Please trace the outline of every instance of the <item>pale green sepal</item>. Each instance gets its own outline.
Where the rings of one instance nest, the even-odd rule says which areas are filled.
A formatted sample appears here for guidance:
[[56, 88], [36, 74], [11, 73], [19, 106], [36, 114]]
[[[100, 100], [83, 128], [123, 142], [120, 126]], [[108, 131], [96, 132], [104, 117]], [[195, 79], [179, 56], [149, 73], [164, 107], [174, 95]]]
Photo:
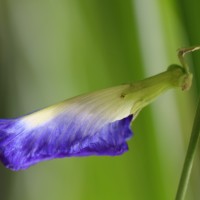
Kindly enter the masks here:
[[162, 93], [167, 90], [175, 87], [179, 87], [183, 90], [187, 90], [191, 86], [192, 80], [192, 75], [188, 73], [186, 73], [184, 69], [181, 67], [177, 65], [171, 65], [166, 71], [157, 75], [129, 85], [129, 88], [124, 91], [122, 96], [123, 96], [125, 100], [130, 99], [135, 99], [135, 103], [131, 109], [131, 113], [133, 114], [144, 107], [150, 103], [158, 96]]

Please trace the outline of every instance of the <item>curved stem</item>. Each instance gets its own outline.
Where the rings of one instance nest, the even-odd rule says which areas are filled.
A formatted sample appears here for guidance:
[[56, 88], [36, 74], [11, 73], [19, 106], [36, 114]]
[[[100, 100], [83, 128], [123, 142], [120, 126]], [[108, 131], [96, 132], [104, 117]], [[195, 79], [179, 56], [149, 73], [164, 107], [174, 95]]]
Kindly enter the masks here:
[[191, 136], [187, 152], [183, 168], [180, 181], [179, 184], [176, 196], [176, 200], [183, 200], [187, 189], [190, 176], [192, 168], [195, 152], [195, 151], [197, 147], [199, 137], [200, 133], [200, 100], [199, 100], [195, 117], [193, 127]]
[[187, 64], [184, 59], [184, 56], [188, 53], [195, 51], [200, 50], [200, 46], [193, 46], [195, 47], [182, 48], [178, 49], [178, 56], [179, 60], [183, 67], [186, 71], [188, 73], [189, 73], [189, 69]]

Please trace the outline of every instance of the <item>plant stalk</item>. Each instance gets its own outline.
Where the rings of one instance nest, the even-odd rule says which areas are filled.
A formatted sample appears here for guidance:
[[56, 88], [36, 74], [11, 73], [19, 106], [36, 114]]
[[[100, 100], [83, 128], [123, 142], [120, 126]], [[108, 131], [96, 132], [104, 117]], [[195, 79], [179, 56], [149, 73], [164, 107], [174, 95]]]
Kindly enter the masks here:
[[188, 187], [189, 179], [190, 177], [193, 164], [194, 156], [195, 156], [195, 152], [197, 148], [198, 141], [200, 133], [200, 98], [198, 104], [194, 121], [192, 131], [188, 148], [186, 155], [185, 161], [184, 163], [182, 172], [178, 188], [175, 200], [184, 200], [186, 192]]

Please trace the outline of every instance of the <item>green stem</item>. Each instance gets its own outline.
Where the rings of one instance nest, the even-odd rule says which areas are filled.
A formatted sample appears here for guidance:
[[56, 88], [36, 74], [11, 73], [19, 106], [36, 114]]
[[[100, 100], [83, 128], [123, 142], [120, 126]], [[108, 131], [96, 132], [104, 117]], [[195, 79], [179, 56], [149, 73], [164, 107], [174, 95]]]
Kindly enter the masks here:
[[195, 153], [196, 147], [197, 149], [198, 140], [200, 133], [200, 100], [199, 100], [197, 109], [196, 114], [194, 121], [192, 132], [188, 148], [184, 164], [180, 180], [176, 196], [176, 200], [183, 200], [185, 196], [188, 185], [189, 180], [192, 168]]

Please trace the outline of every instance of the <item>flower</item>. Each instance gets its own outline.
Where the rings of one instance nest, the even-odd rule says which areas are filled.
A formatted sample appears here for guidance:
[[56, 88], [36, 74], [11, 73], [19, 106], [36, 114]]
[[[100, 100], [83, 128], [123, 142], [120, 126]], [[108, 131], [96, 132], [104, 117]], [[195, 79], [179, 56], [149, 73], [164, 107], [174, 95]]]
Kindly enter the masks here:
[[25, 169], [36, 163], [46, 160], [57, 158], [76, 156], [103, 155], [108, 155], [112, 156], [122, 154], [128, 150], [127, 141], [132, 135], [131, 127], [131, 123], [143, 107], [147, 105], [160, 94], [166, 90], [175, 87], [187, 88], [188, 76], [180, 66], [172, 65], [167, 71], [139, 82], [132, 84], [127, 84], [106, 89], [72, 98], [57, 104], [31, 114], [14, 119], [0, 119], [0, 159], [5, 166], [12, 170], [20, 170]]

